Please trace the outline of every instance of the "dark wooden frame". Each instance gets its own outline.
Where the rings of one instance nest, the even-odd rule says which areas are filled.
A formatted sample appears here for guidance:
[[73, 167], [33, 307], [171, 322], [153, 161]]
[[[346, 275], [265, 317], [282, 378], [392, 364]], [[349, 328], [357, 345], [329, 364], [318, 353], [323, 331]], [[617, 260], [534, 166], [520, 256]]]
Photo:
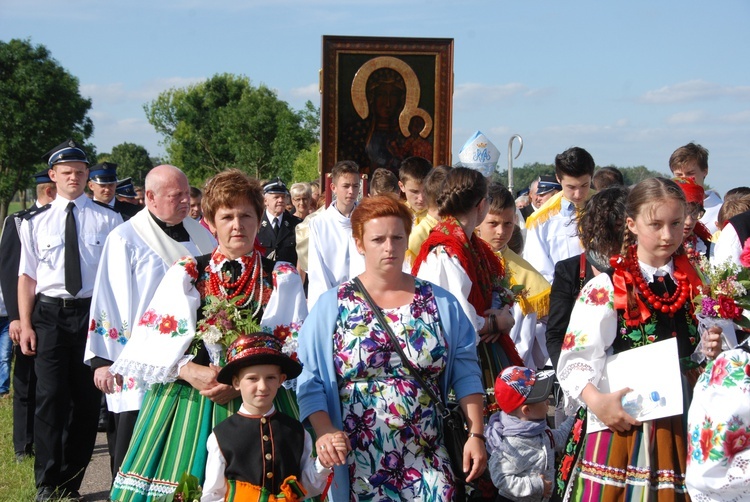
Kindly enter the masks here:
[[[451, 160], [452, 95], [453, 91], [453, 39], [323, 36], [323, 57], [320, 86], [321, 94], [321, 148], [320, 165], [323, 185], [327, 191], [328, 182], [326, 175], [337, 161], [344, 160], [340, 140], [343, 126], [358, 118], [351, 116], [356, 107], [353, 102], [352, 84], [359, 69], [366, 75], [365, 62], [378, 59], [376, 64], [401, 61], [396, 66], [404, 64], [411, 70], [419, 83], [419, 97], [416, 107], [408, 108], [432, 119], [431, 129], [427, 136], [432, 145], [432, 165], [449, 164]], [[407, 94], [413, 79], [407, 80], [403, 73], [410, 75], [409, 70], [403, 71], [396, 69], [406, 82]], [[416, 115], [409, 112], [400, 114], [407, 117]], [[427, 130], [427, 121], [423, 120], [425, 126], [420, 133]], [[367, 83], [366, 78], [358, 78], [359, 82]], [[400, 121], [400, 131], [404, 132], [404, 127]], [[371, 172], [365, 168], [362, 173]], [[365, 86], [360, 86], [363, 94]]]

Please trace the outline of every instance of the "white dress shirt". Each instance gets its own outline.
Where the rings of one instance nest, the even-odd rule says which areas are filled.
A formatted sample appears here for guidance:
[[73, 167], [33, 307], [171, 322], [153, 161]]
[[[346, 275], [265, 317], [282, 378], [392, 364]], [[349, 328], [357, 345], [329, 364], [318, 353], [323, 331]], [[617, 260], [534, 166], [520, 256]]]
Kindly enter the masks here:
[[[65, 223], [69, 200], [58, 194], [50, 208], [22, 222], [19, 235], [22, 245], [18, 276], [24, 274], [36, 281], [36, 293], [58, 298], [71, 298], [65, 287], [64, 255], [65, 245]], [[84, 194], [75, 199], [74, 213], [78, 235], [81, 266], [82, 287], [75, 298], [87, 298], [92, 296], [97, 268], [107, 236], [115, 227], [123, 222], [120, 214], [96, 204]]]

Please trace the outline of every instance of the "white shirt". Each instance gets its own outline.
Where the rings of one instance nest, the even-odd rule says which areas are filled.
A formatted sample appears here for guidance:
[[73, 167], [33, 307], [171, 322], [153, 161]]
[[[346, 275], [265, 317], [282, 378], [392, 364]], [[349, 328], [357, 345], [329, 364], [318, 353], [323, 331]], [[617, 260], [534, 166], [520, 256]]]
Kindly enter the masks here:
[[741, 243], [738, 235], [732, 224], [728, 223], [722, 230], [717, 241], [713, 247], [713, 253], [711, 257], [712, 264], [717, 265], [722, 264], [728, 260], [737, 265], [741, 265], [740, 258], [743, 248], [743, 243]]
[[704, 215], [700, 220], [709, 230], [713, 234], [718, 231], [717, 222], [719, 212], [723, 203], [722, 199], [715, 191], [706, 191], [706, 193], [703, 205], [705, 211]]
[[[19, 275], [24, 274], [36, 281], [36, 293], [58, 298], [72, 298], [65, 288], [64, 254], [65, 234], [68, 200], [58, 193], [50, 208], [22, 222], [19, 234], [22, 246], [19, 269]], [[84, 194], [74, 200], [75, 206], [74, 212], [77, 227], [81, 265], [82, 287], [75, 298], [87, 298], [92, 296], [97, 268], [107, 236], [115, 227], [123, 222], [120, 214], [96, 204]]]
[[266, 216], [273, 229], [274, 227], [274, 219], [278, 219], [278, 220], [277, 224], [280, 226], [283, 220], [283, 212], [277, 216], [275, 216], [266, 209], [265, 214], [266, 212]]
[[341, 214], [334, 203], [317, 217], [310, 221], [309, 230], [308, 271], [308, 306], [311, 310], [319, 296], [326, 291], [348, 280], [350, 267], [350, 239], [352, 234], [350, 218]]
[[[225, 475], [226, 461], [221, 451], [214, 433], [212, 432], [207, 441], [206, 447], [208, 451], [204, 484], [201, 502], [219, 502], [224, 501], [227, 487]], [[307, 496], [311, 497], [320, 494], [325, 488], [331, 470], [322, 466], [318, 460], [312, 457], [312, 440], [310, 435], [305, 429], [304, 434], [304, 446], [300, 463], [301, 471], [299, 481], [307, 492]], [[245, 415], [251, 415], [243, 405], [238, 412]], [[275, 412], [274, 406], [263, 416], [269, 416]]]
[[[527, 230], [523, 257], [552, 284], [554, 276], [554, 269], [557, 262], [578, 255], [584, 251], [577, 233], [576, 209], [572, 202], [562, 198], [560, 211], [550, 215], [546, 221], [541, 221]], [[554, 197], [547, 202], [554, 201]]]

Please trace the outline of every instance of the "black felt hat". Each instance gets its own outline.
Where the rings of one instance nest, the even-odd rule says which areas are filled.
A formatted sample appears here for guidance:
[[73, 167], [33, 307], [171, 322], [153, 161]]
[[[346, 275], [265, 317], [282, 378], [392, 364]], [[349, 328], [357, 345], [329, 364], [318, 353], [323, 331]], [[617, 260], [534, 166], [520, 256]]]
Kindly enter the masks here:
[[228, 347], [226, 356], [227, 364], [222, 368], [217, 377], [218, 382], [231, 385], [233, 376], [242, 368], [255, 365], [272, 364], [280, 366], [282, 372], [290, 379], [296, 378], [302, 371], [302, 366], [296, 359], [296, 352], [290, 356], [283, 352], [284, 342], [272, 334], [260, 332], [240, 336]]

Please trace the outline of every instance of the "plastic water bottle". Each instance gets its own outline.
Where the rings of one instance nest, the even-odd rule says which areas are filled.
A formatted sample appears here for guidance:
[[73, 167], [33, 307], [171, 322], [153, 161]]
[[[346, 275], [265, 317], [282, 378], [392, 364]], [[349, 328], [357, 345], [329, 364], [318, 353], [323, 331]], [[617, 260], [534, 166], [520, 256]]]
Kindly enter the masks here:
[[635, 418], [648, 414], [657, 408], [666, 405], [657, 390], [646, 394], [634, 392], [631, 392], [623, 396], [621, 403], [624, 410], [630, 415]]

